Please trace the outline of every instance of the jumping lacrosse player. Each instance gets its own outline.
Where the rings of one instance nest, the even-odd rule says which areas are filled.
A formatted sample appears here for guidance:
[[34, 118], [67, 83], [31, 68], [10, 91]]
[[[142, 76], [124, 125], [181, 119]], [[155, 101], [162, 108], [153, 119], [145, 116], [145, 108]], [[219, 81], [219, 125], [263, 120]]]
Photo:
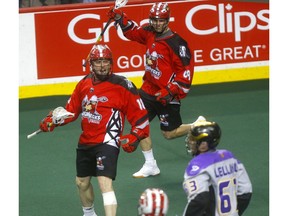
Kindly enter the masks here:
[[227, 150], [217, 150], [216, 148], [220, 142], [221, 134], [221, 130], [218, 124], [214, 122], [204, 121], [199, 121], [193, 125], [187, 136], [185, 141], [186, 143], [187, 151], [192, 154], [193, 158], [189, 163], [185, 171], [184, 177], [183, 188], [187, 195], [188, 202], [185, 208], [183, 216], [213, 215], [218, 216], [222, 215], [241, 216], [249, 204], [252, 194], [252, 185], [248, 175], [244, 166], [239, 160], [237, 160], [231, 152]]
[[[83, 208], [84, 216], [96, 216], [94, 209], [94, 194], [91, 182], [91, 177], [96, 177], [102, 194], [104, 207], [106, 216], [115, 216], [117, 208], [117, 200], [113, 189], [112, 182], [116, 177], [118, 154], [119, 156], [120, 146], [128, 153], [135, 151], [140, 141], [149, 136], [149, 122], [147, 112], [139, 95], [135, 85], [124, 77], [112, 73], [112, 69], [113, 63], [111, 50], [105, 45], [95, 45], [90, 54], [89, 62], [90, 66], [90, 74], [86, 76], [79, 82], [67, 103], [65, 109], [74, 116], [55, 122], [52, 115], [49, 115], [40, 122], [40, 129], [44, 132], [52, 131], [57, 126], [62, 126], [76, 120], [80, 114], [82, 132], [79, 138], [77, 152], [76, 166], [77, 170], [76, 182], [79, 192], [80, 198]], [[126, 117], [131, 126], [130, 134], [122, 136], [122, 134]]]
[[[120, 26], [125, 37], [133, 41], [135, 41], [146, 46], [146, 60], [145, 73], [143, 77], [143, 83], [140, 90], [140, 95], [149, 114], [149, 121], [151, 121], [157, 116], [160, 121], [160, 126], [163, 136], [167, 139], [171, 139], [186, 135], [191, 128], [191, 124], [182, 124], [182, 119], [180, 113], [180, 100], [186, 97], [191, 86], [194, 72], [194, 62], [187, 42], [180, 36], [169, 28], [170, 9], [167, 3], [154, 3], [149, 12], [149, 24], [139, 27], [135, 25], [133, 21], [128, 19], [127, 15], [120, 10], [110, 6], [108, 13], [108, 17], [114, 20], [116, 25]], [[145, 162], [142, 168], [137, 172], [133, 174], [133, 177], [140, 178], [157, 175], [161, 172], [153, 155], [151, 138], [148, 137], [140, 142], [140, 145], [145, 158]]]

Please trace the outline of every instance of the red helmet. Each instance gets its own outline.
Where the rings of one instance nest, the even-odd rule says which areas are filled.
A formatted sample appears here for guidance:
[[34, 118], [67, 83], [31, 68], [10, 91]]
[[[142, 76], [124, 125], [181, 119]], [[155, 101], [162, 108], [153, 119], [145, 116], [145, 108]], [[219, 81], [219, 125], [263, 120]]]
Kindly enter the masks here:
[[107, 45], [95, 45], [92, 50], [90, 54], [90, 59], [89, 57], [90, 62], [94, 60], [101, 59], [101, 58], [104, 59], [109, 59], [111, 62], [112, 64], [112, 53], [110, 49]]
[[[110, 49], [107, 45], [95, 45], [92, 50], [89, 57], [90, 66], [90, 70], [92, 74], [93, 78], [93, 79], [96, 83], [97, 80], [104, 81], [108, 79], [112, 73], [112, 68], [113, 62], [112, 57], [112, 53]], [[109, 60], [100, 67], [93, 64], [97, 64], [96, 62], [97, 60], [99, 61], [100, 60], [102, 61]]]
[[152, 19], [168, 19], [169, 21], [170, 15], [170, 9], [167, 3], [161, 2], [157, 2], [159, 3], [154, 3], [151, 9], [150, 8], [149, 18]]
[[163, 216], [167, 215], [169, 202], [167, 194], [161, 189], [157, 188], [147, 188], [141, 195], [139, 200], [138, 211], [138, 215], [143, 216]]

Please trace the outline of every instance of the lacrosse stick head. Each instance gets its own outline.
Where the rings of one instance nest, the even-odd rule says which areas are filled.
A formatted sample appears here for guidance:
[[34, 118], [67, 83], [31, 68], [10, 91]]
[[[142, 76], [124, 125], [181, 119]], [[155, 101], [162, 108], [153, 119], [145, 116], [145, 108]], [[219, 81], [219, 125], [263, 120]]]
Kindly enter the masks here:
[[126, 5], [128, 1], [129, 0], [116, 0], [115, 3], [115, 8], [117, 9], [122, 7]]
[[65, 119], [74, 117], [74, 113], [69, 112], [65, 109], [62, 107], [58, 107], [54, 109], [52, 113], [52, 118], [53, 124], [58, 125], [64, 123], [64, 121]]

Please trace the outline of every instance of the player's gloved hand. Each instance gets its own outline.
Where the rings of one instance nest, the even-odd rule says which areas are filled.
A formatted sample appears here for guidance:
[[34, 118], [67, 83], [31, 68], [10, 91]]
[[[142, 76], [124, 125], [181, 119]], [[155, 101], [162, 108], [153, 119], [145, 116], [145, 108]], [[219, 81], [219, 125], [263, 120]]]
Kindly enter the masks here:
[[109, 9], [108, 13], [107, 11], [107, 16], [111, 19], [115, 20], [116, 21], [120, 19], [121, 19], [121, 18], [123, 14], [123, 12], [119, 9], [114, 8], [114, 6], [110, 6]]
[[175, 98], [179, 93], [179, 86], [178, 88], [177, 84], [171, 83], [167, 83], [169, 84], [165, 87], [167, 88], [162, 89], [155, 93], [156, 98], [157, 96], [156, 100], [163, 104], [165, 106]]
[[114, 8], [114, 6], [110, 6], [108, 13], [107, 11], [107, 15], [111, 20], [112, 18], [115, 22], [114, 26], [115, 24], [116, 28], [118, 24], [122, 27], [126, 26], [128, 23], [128, 18], [126, 14], [125, 13], [124, 14], [122, 10]]
[[40, 129], [44, 132], [52, 132], [56, 126], [57, 125], [53, 124], [52, 113], [52, 111], [50, 111], [47, 116], [43, 119], [41, 120], [40, 125]]
[[126, 134], [128, 135], [121, 136], [119, 140], [120, 141], [120, 145], [121, 145], [124, 151], [129, 153], [134, 152], [137, 148], [139, 143], [139, 139], [133, 134]]

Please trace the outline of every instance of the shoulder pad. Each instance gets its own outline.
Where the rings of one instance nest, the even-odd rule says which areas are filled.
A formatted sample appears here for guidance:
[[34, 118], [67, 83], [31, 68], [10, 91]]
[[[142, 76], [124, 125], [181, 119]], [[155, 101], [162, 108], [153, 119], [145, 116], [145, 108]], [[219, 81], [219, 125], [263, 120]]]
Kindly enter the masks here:
[[186, 169], [186, 171], [187, 175], [192, 176], [194, 176], [200, 173], [200, 172], [208, 167], [213, 164], [232, 158], [234, 158], [233, 154], [229, 151], [225, 150], [215, 150], [217, 151], [204, 153], [197, 156], [190, 161]]

